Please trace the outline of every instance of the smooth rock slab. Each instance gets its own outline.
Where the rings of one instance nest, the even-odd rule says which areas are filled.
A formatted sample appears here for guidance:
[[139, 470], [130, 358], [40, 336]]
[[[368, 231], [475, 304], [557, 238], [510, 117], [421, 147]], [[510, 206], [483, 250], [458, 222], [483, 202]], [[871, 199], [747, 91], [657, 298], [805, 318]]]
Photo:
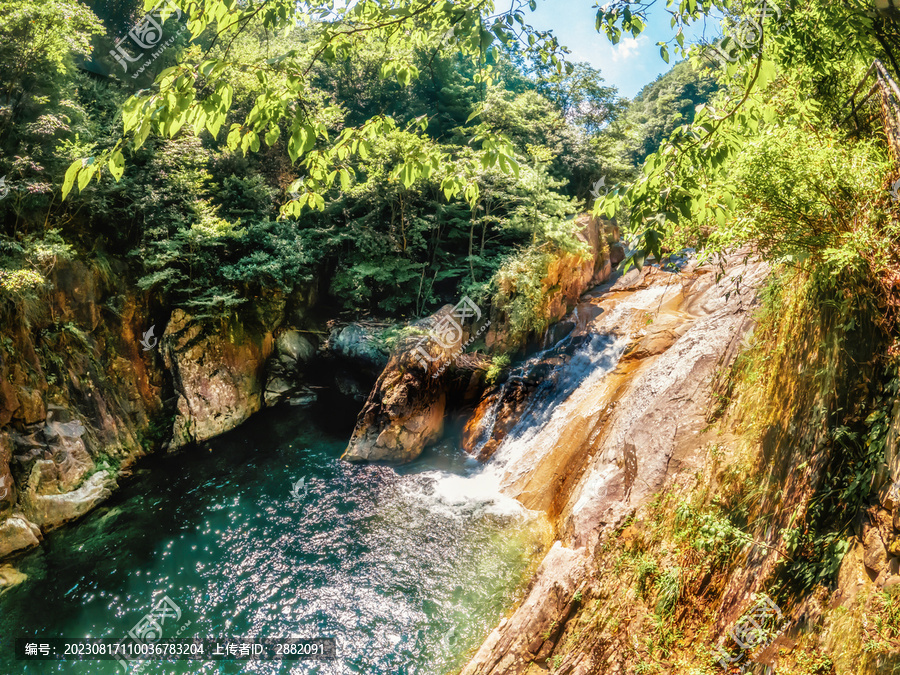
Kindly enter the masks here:
[[38, 546], [41, 538], [40, 529], [34, 524], [19, 516], [14, 516], [0, 522], [0, 558], [3, 558], [15, 552]]
[[44, 530], [53, 528], [80, 517], [105, 500], [110, 496], [115, 485], [115, 479], [108, 473], [100, 471], [89, 478], [81, 487], [76, 490], [62, 494], [48, 495], [31, 495], [26, 504], [26, 515]]
[[299, 332], [295, 330], [287, 330], [280, 334], [276, 340], [276, 349], [279, 354], [287, 357], [292, 361], [309, 362], [315, 355], [317, 350], [314, 344], [307, 338]]
[[526, 599], [511, 618], [502, 622], [490, 635], [460, 675], [509, 675], [522, 672], [529, 662], [545, 658], [549, 655], [573, 608], [574, 594], [584, 577], [587, 558], [582, 551], [565, 548], [558, 540], [546, 555], [537, 572], [535, 582]]
[[21, 583], [27, 579], [27, 575], [17, 570], [10, 565], [0, 566], [0, 593], [4, 592], [10, 588]]

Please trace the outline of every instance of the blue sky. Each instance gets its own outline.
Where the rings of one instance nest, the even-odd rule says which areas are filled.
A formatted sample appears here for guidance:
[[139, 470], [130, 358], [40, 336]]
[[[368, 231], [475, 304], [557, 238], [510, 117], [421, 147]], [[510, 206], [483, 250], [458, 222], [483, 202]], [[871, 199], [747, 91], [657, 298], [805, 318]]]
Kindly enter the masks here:
[[[614, 47], [604, 35], [595, 31], [596, 5], [593, 0], [539, 0], [537, 10], [527, 16], [528, 23], [541, 30], [552, 30], [560, 42], [571, 49], [570, 61], [584, 61], [601, 70], [606, 83], [618, 87], [620, 95], [633, 98], [642, 87], [670, 68], [660, 57], [656, 42], [670, 39], [675, 34], [670, 25], [670, 16], [665, 10], [665, 1], [659, 0], [649, 13], [647, 29], [637, 38], [626, 38]], [[702, 26], [688, 34], [688, 38], [703, 35]], [[706, 35], [715, 34], [718, 30], [714, 24], [707, 28]], [[671, 59], [674, 64], [674, 54]]]

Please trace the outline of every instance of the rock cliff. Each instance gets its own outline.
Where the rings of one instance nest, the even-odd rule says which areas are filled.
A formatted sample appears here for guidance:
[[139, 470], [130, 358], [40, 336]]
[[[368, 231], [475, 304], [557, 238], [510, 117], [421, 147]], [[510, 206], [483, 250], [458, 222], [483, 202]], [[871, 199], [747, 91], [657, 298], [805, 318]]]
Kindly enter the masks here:
[[[448, 389], [452, 388], [451, 375], [461, 376], [463, 381], [454, 383], [471, 393], [480, 388], [483, 373], [474, 376], [472, 369], [489, 362], [480, 356], [465, 356], [465, 348], [481, 337], [486, 347], [495, 352], [526, 347], [521, 343], [515, 343], [509, 329], [509, 317], [500, 309], [492, 307], [490, 318], [482, 316], [481, 309], [473, 305], [463, 310], [465, 317], [453, 320], [454, 308], [448, 305], [431, 317], [412, 326], [420, 334], [400, 342], [366, 401], [343, 459], [350, 461], [383, 461], [401, 463], [416, 459], [427, 445], [439, 439], [443, 428]], [[559, 251], [550, 263], [543, 283], [543, 297], [541, 311], [550, 325], [561, 319], [577, 302], [582, 293], [593, 285], [608, 279], [611, 273], [610, 242], [617, 241], [618, 233], [613, 225], [587, 216], [580, 216], [581, 238], [588, 247], [584, 256]]]
[[[506, 470], [502, 489], [529, 508], [546, 512], [556, 523], [558, 540], [547, 554], [517, 611], [501, 622], [463, 670], [464, 675], [511, 675], [548, 667], [562, 636], [576, 629], [569, 624], [586, 598], [601, 543], [633, 513], [685, 470], [696, 469], [711, 400], [710, 387], [718, 370], [728, 365], [741, 338], [752, 324], [749, 313], [766, 271], [762, 265], [745, 266], [732, 259], [729, 274], [717, 283], [715, 272], [708, 269], [687, 270], [681, 277], [652, 268], [631, 272], [612, 286], [584, 296], [576, 311], [583, 319], [565, 341], [580, 340], [580, 357], [573, 356], [571, 348], [553, 350], [526, 364], [522, 376], [489, 393], [469, 424], [466, 437], [469, 450], [482, 456], [495, 453]], [[565, 673], [624, 672], [605, 668], [588, 653], [571, 654]], [[523, 395], [521, 381], [544, 369], [545, 375]], [[740, 276], [742, 289], [725, 298], [725, 289]], [[594, 365], [585, 371], [578, 359], [596, 353]]]
[[174, 450], [205, 440], [234, 428], [263, 406], [302, 393], [302, 369], [318, 348], [291, 324], [301, 324], [316, 295], [312, 290], [286, 298], [275, 295], [259, 299], [244, 316], [213, 326], [196, 321], [179, 309], [171, 314], [128, 285], [125, 266], [114, 262], [112, 269], [61, 260], [50, 279], [52, 289], [19, 312], [8, 310], [0, 337], [0, 559], [38, 545], [45, 532], [80, 517], [108, 497], [117, 486], [117, 480], [141, 456], [160, 449]]

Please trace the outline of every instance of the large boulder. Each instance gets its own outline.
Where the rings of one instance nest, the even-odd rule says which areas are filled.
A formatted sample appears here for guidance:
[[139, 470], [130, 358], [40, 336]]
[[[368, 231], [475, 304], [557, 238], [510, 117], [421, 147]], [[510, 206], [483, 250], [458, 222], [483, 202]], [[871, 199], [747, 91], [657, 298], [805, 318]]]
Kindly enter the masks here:
[[0, 559], [17, 552], [38, 546], [42, 537], [39, 527], [20, 516], [14, 516], [0, 522]]
[[229, 326], [228, 332], [205, 330], [202, 324], [180, 310], [175, 310], [162, 338], [164, 361], [172, 373], [177, 395], [177, 410], [169, 449], [174, 450], [194, 442], [201, 442], [233, 429], [262, 408], [265, 377], [265, 363], [274, 350], [274, 339], [271, 332], [250, 330], [238, 323]]
[[418, 457], [427, 445], [438, 440], [442, 434], [446, 397], [441, 379], [432, 377], [437, 368], [425, 366], [409, 349], [402, 349], [392, 357], [376, 384], [360, 414], [349, 445], [342, 458], [347, 461], [383, 461], [397, 463], [409, 462]]
[[60, 494], [28, 494], [24, 504], [26, 516], [45, 531], [81, 517], [109, 497], [116, 486], [115, 478], [107, 471], [99, 471], [86, 480], [78, 489]]
[[331, 381], [333, 388], [343, 396], [364, 402], [378, 378], [389, 362], [389, 353], [383, 341], [379, 339], [380, 330], [357, 322], [342, 326], [332, 327], [323, 352], [324, 357], [320, 365], [324, 369], [322, 373]]
[[389, 358], [389, 354], [384, 346], [377, 338], [376, 332], [358, 323], [352, 323], [334, 331], [328, 341], [328, 349], [336, 356], [355, 363], [363, 367], [379, 371], [387, 365]]
[[293, 329], [288, 329], [280, 333], [276, 340], [276, 352], [280, 361], [287, 365], [295, 366], [307, 363], [315, 356], [317, 349], [315, 343], [306, 336], [297, 330]]
[[301, 402], [305, 404], [316, 401], [316, 394], [305, 385], [306, 367], [316, 355], [317, 349], [316, 343], [298, 330], [288, 329], [281, 332], [275, 340], [275, 355], [270, 361], [264, 395], [265, 406], [273, 406], [288, 398], [293, 403]]
[[[434, 315], [415, 325], [423, 334], [404, 338], [378, 379], [359, 417], [350, 442], [342, 458], [348, 461], [382, 461], [400, 463], [411, 461], [418, 457], [426, 446], [438, 440], [442, 434], [446, 400], [445, 383], [449, 365], [462, 354], [471, 332], [463, 325], [449, 320], [454, 308], [447, 305]], [[443, 331], [449, 325], [451, 330]]]

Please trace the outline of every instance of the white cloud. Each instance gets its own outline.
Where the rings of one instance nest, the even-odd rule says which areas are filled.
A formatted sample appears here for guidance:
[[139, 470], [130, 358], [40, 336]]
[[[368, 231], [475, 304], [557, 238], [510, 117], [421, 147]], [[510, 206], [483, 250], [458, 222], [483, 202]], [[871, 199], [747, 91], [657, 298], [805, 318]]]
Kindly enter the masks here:
[[646, 35], [641, 35], [636, 38], [630, 37], [624, 38], [619, 44], [614, 46], [612, 50], [612, 62], [619, 63], [636, 58], [641, 50], [649, 45], [650, 41]]

